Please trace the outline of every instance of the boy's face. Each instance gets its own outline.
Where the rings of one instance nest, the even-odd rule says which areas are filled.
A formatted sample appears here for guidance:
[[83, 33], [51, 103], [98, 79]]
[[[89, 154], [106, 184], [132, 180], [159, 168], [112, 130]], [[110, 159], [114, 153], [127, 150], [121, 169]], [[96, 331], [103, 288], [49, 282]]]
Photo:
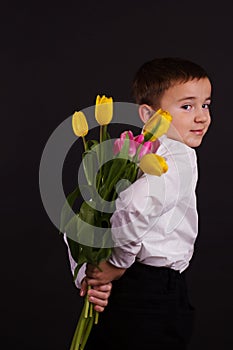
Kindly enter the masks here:
[[169, 112], [172, 116], [172, 121], [171, 126], [168, 131], [167, 136], [171, 138], [182, 142], [191, 147], [198, 147], [201, 143], [204, 136], [208, 129], [211, 120], [209, 107], [211, 100], [211, 85], [208, 78], [203, 78], [198, 80], [196, 79], [188, 81], [184, 83], [177, 83], [165, 91], [160, 101], [160, 107]]

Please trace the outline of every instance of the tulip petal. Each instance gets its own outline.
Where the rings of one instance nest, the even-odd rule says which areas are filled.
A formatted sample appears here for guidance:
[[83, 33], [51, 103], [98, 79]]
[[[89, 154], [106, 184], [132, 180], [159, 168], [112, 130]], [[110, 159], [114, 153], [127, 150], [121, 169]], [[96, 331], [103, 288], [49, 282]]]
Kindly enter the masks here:
[[152, 148], [151, 149], [152, 153], [156, 153], [160, 145], [160, 143], [159, 139], [156, 139], [156, 140], [152, 142]]
[[139, 134], [141, 135], [136, 135], [138, 136], [134, 137], [135, 142], [137, 142], [139, 144], [143, 143], [144, 139], [144, 135], [143, 134]]
[[121, 140], [125, 140], [127, 134], [130, 140], [134, 140], [134, 137], [132, 131], [128, 130], [129, 131], [125, 131], [121, 133], [120, 138]]
[[153, 153], [149, 153], [149, 154], [144, 155], [140, 161], [139, 167], [140, 167], [143, 172], [148, 174], [153, 175], [160, 176], [168, 170], [168, 167], [166, 162], [164, 158]]
[[141, 149], [139, 153], [139, 160], [145, 155], [151, 152], [152, 146], [152, 142], [148, 141], [143, 144]]
[[107, 125], [111, 122], [113, 114], [113, 101], [112, 97], [108, 98], [103, 95], [104, 96], [100, 97], [99, 94], [96, 99], [95, 112], [95, 117], [99, 125]]
[[80, 112], [75, 112], [72, 117], [72, 127], [74, 132], [76, 136], [83, 137], [88, 133], [88, 126], [86, 118], [83, 112], [79, 111]]
[[114, 143], [113, 150], [114, 155], [118, 154], [118, 152], [119, 154], [121, 150], [123, 145], [124, 141], [123, 141], [120, 139], [116, 139]]
[[132, 157], [135, 155], [137, 150], [136, 143], [134, 140], [129, 140], [129, 155]]
[[154, 141], [158, 138], [160, 137], [167, 132], [171, 122], [172, 118], [170, 114], [166, 111], [160, 109], [145, 123], [143, 133], [146, 140], [149, 140]]

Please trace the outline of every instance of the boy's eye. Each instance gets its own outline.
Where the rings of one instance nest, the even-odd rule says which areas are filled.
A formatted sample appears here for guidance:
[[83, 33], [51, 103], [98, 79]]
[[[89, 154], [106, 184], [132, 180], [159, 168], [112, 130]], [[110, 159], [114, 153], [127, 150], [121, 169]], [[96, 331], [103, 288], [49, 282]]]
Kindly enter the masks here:
[[187, 110], [190, 110], [192, 108], [191, 105], [184, 105], [180, 108]]
[[208, 103], [206, 103], [202, 105], [202, 108], [205, 109], [209, 109], [210, 108], [210, 104]]

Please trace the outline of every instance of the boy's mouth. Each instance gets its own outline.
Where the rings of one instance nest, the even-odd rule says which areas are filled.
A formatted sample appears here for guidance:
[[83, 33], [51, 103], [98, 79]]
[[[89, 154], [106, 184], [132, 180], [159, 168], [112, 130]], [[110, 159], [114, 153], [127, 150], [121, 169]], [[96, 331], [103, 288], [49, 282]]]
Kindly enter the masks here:
[[191, 132], [197, 135], [203, 135], [204, 131], [204, 129], [198, 129], [196, 130], [190, 130]]

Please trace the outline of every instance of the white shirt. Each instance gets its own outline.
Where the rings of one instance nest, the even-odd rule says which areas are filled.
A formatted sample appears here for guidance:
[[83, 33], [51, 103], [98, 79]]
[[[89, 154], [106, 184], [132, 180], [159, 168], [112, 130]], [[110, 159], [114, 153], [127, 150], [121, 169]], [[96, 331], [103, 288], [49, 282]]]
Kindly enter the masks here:
[[[196, 200], [195, 191], [197, 180], [197, 167], [196, 154], [193, 149], [182, 143], [163, 136], [160, 140], [161, 144], [156, 154], [164, 157], [168, 165], [168, 171], [160, 177], [146, 174], [144, 174], [135, 182], [124, 191], [120, 193], [116, 203], [116, 209], [111, 218], [112, 235], [115, 244], [109, 262], [118, 267], [127, 268], [131, 266], [136, 260], [144, 264], [155, 266], [165, 266], [181, 272], [186, 269], [193, 254], [194, 245], [198, 230], [198, 219], [196, 207]], [[80, 282], [85, 274], [85, 265], [79, 271], [76, 285], [80, 289]], [[71, 268], [73, 272], [75, 267], [75, 263], [70, 255]]]

